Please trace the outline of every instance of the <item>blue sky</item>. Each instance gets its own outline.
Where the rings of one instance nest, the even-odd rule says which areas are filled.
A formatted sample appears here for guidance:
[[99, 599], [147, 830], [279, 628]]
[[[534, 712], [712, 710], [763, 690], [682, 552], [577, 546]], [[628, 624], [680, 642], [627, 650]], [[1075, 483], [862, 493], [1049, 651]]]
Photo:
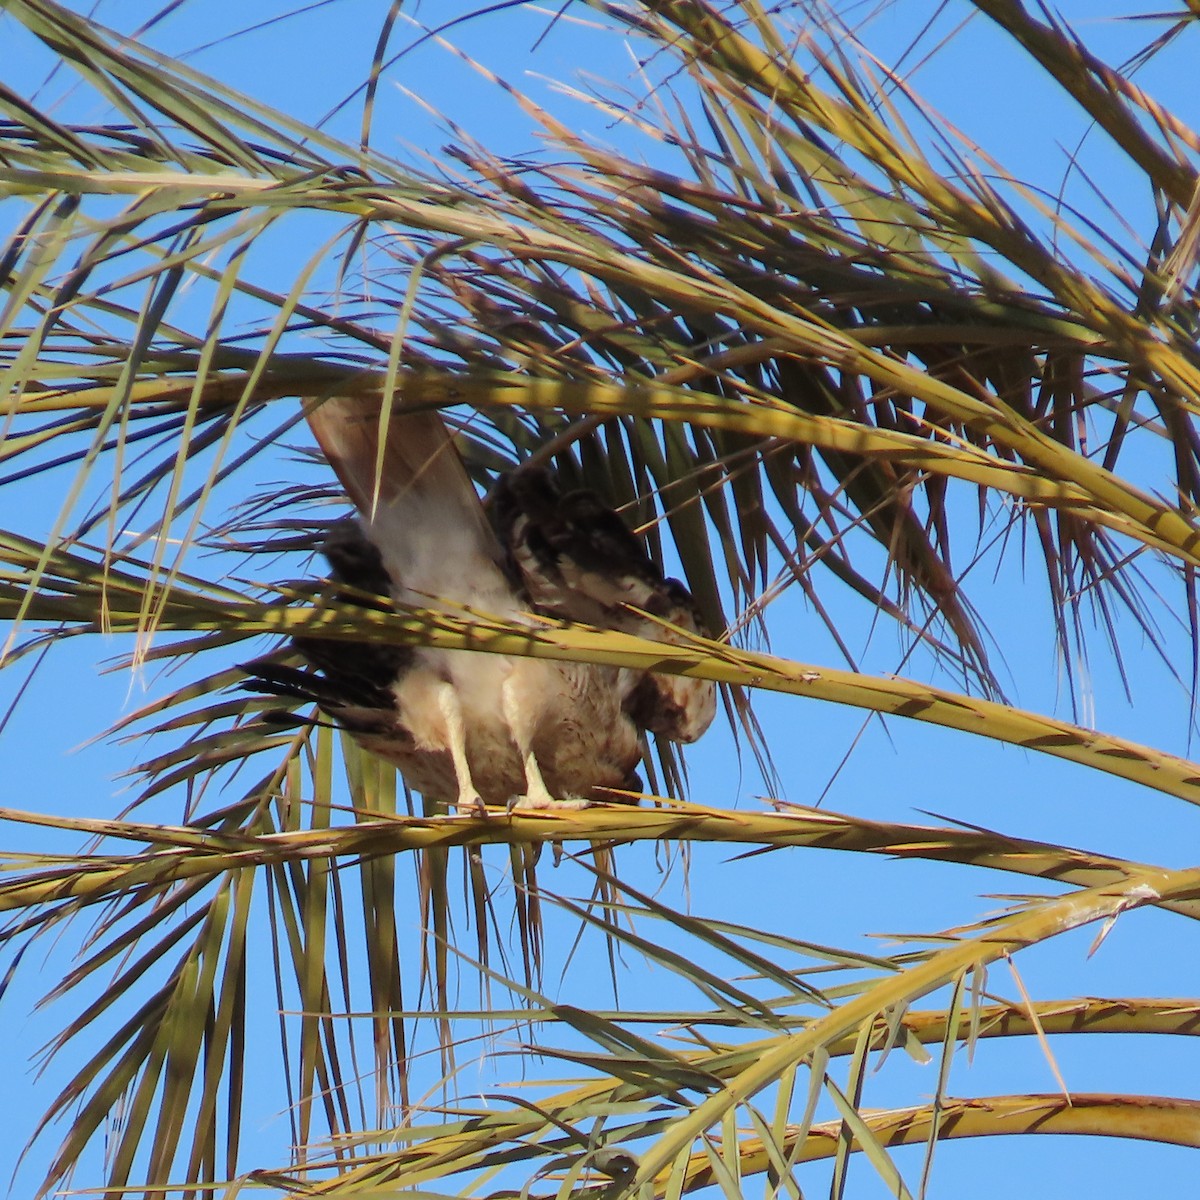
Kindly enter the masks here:
[[[867, 722], [859, 712], [764, 696], [756, 703], [790, 800], [881, 819], [920, 821], [928, 811], [1020, 834], [1178, 866], [1194, 861], [1195, 815], [1184, 804], [1054, 760], [911, 722]], [[815, 942], [871, 949], [863, 930], [906, 933], [979, 918], [1004, 902], [979, 894], [1035, 891], [1028, 881], [960, 869], [825, 853], [777, 854], [729, 864], [726, 850], [698, 852], [688, 880], [694, 912], [753, 923], [767, 915], [780, 931]], [[1057, 190], [1116, 233], [1121, 225], [1103, 201], [1146, 235], [1150, 197], [1128, 191], [1119, 156], [978, 17], [910, 77], [913, 85], [1014, 174]], [[55, 655], [34, 681], [0, 740], [5, 777], [26, 781], [27, 792], [8, 799], [12, 807], [107, 815], [122, 807], [128, 796], [112, 778], [135, 763], [139, 749], [103, 743], [71, 752], [163, 684], [152, 676], [98, 675], [93, 665], [124, 648], [77, 641]], [[322, 4], [300, 17], [185, 53], [238, 26], [230, 8], [187, 4], [151, 33], [152, 43], [297, 118], [312, 120], [339, 107], [366, 73], [386, 3]], [[940, 1148], [932, 1198], [1139, 1194], [1151, 1177], [1165, 1188], [1194, 1178], [1194, 1157], [1183, 1150], [1099, 1140], [1005, 1139]], [[551, 80], [585, 87], [598, 78], [636, 91], [642, 83], [623, 40], [588, 28], [583, 10], [548, 31], [546, 12], [513, 8], [457, 27], [447, 35], [457, 46], [595, 136], [628, 146], [637, 140], [588, 105], [558, 94]], [[398, 60], [380, 91], [372, 143], [401, 157], [440, 153], [452, 122], [500, 154], [529, 150], [533, 133], [517, 107], [460, 57], [430, 38]], [[1177, 917], [1138, 912], [1122, 919], [1097, 954], [1088, 957], [1089, 930], [1020, 958], [1024, 986], [1037, 996], [1096, 994], [1196, 995], [1197, 976]], [[1001, 647], [1013, 698], [1024, 707], [1070, 715], [1039, 567], [1032, 552], [1025, 572], [1015, 554], [998, 566], [993, 555], [974, 569], [972, 594]], [[1092, 663], [1089, 691], [1096, 727], [1179, 753], [1190, 753], [1188, 698], [1124, 622], [1132, 704], [1102, 653]], [[1190, 1040], [1057, 1038], [1054, 1051], [1073, 1089], [1194, 1093], [1200, 1061]], [[1033, 1042], [985, 1046], [951, 1089], [959, 1094], [1056, 1090], [1053, 1075]], [[749, 762], [740, 769], [727, 731], [715, 730], [689, 756], [693, 800], [752, 808], [765, 789]], [[55, 1015], [19, 1018], [67, 959], [59, 945], [41, 967], [37, 948], [5, 998], [0, 1050], [11, 1063], [56, 1029]], [[864, 669], [882, 674], [899, 669], [903, 651], [894, 633], [829, 580], [820, 589]], [[822, 623], [793, 593], [769, 612], [774, 652], [806, 661], [842, 666]], [[1063, 5], [1088, 42], [1115, 64], [1148, 39], [1156, 27], [1113, 20], [1134, 5]], [[1142, 82], [1195, 128], [1197, 100], [1180, 48], [1154, 62]], [[892, 58], [936, 5], [881, 6], [862, 34], [881, 58]], [[891, 1065], [870, 1083], [876, 1103], [917, 1103], [934, 1090], [934, 1068]], [[47, 1089], [25, 1076], [0, 1101], [7, 1125], [0, 1148], [22, 1146]], [[444, 20], [475, 5], [427, 2], [407, 7], [393, 46], [419, 41], [403, 20]], [[296, 265], [286, 245], [274, 245], [255, 266], [267, 282], [284, 287]], [[631, 970], [623, 984], [623, 1003], [653, 1003], [662, 972]], [[97, 18], [131, 30], [158, 6], [112, 2], [98, 5]], [[33, 92], [39, 78], [37, 59], [13, 56], [0, 71], [6, 84]], [[264, 1155], [279, 1157], [287, 1124], [264, 1111], [256, 1117]], [[567, 998], [593, 993], [597, 979], [576, 961], [561, 986]], [[648, 848], [624, 856], [632, 878], [659, 883]], [[74, 120], [100, 120], [106, 115], [70, 90], [61, 103]], [[334, 132], [353, 137], [361, 104], [352, 98], [330, 121]], [[854, 1197], [885, 1194], [864, 1162], [851, 1177]], [[569, 866], [547, 874], [546, 886], [570, 892], [587, 885]], [[25, 492], [27, 505], [52, 510], [54, 484], [45, 480]], [[5, 825], [6, 846], [37, 846], [36, 832]], [[930, 46], [956, 28], [958, 8], [938, 17]], [[1186, 673], [1189, 647], [1181, 626], [1171, 642]], [[52, 1139], [34, 1155], [22, 1181], [34, 1182]], [[500, 1064], [486, 1064], [478, 1085], [505, 1078]], [[997, 968], [993, 986], [1011, 997], [1017, 987]], [[647, 139], [636, 143], [648, 158], [665, 151]], [[678, 871], [662, 884], [672, 896], [683, 887]], [[1066, 158], [1081, 147], [1082, 170], [1069, 171]], [[0, 712], [15, 683], [0, 678]], [[264, 2], [251, 15], [263, 21], [277, 8]], [[867, 6], [849, 10], [853, 21], [866, 20]], [[915, 1151], [899, 1161], [913, 1171]]]

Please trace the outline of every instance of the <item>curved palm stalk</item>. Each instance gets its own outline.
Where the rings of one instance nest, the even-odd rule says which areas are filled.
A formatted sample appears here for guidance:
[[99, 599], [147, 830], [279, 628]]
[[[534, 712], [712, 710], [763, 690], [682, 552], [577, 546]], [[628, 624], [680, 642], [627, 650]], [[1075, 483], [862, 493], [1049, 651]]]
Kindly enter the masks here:
[[[1184, 1098], [1076, 1093], [1069, 1097], [1058, 1095], [1021, 1095], [945, 1100], [937, 1109], [927, 1106], [863, 1115], [861, 1128], [881, 1147], [926, 1143], [934, 1129], [939, 1140], [1024, 1134], [1080, 1134], [1129, 1138], [1193, 1147], [1200, 1147], [1200, 1102]], [[734, 1151], [739, 1179], [836, 1155], [847, 1134], [843, 1121], [811, 1126], [801, 1138], [787, 1131], [780, 1141], [763, 1137], [743, 1138]], [[682, 1170], [682, 1189], [689, 1192], [716, 1183], [731, 1182], [728, 1148], [719, 1143], [694, 1156]], [[658, 1196], [680, 1186], [678, 1175], [665, 1175], [654, 1184], [652, 1194]], [[863, 1151], [865, 1146], [852, 1143], [851, 1150]], [[905, 1187], [898, 1194], [911, 1195]]]
[[[739, 650], [697, 636], [673, 645], [581, 626], [512, 627], [485, 614], [394, 606], [394, 613], [329, 600], [310, 610], [250, 600], [229, 601], [229, 589], [199, 591], [165, 587], [154, 625], [159, 631], [209, 631], [209, 646], [225, 645], [261, 634], [384, 641], [511, 655], [594, 662], [706, 678], [723, 683], [833, 701], [962, 730], [1084, 764], [1200, 804], [1200, 768], [1195, 763], [1046, 716], [896, 678], [875, 678]], [[0, 563], [6, 560], [18, 568], [6, 578], [0, 573], [0, 617], [18, 621], [27, 617], [71, 627], [143, 634], [146, 627], [144, 579], [75, 554], [40, 552], [36, 546], [0, 532]], [[45, 557], [54, 570], [33, 586]], [[79, 578], [100, 584], [99, 594], [78, 586]]]
[[[789, 805], [780, 813], [748, 813], [674, 802], [659, 809], [604, 808], [558, 814], [520, 814], [503, 821], [472, 817], [389, 814], [385, 819], [369, 819], [365, 810], [352, 824], [257, 833], [245, 825], [201, 823], [184, 827], [103, 819], [55, 817], [8, 808], [0, 809], [0, 819], [75, 831], [95, 837], [146, 844], [142, 853], [60, 857], [37, 867], [15, 860], [6, 866], [11, 877], [0, 886], [0, 912], [31, 912], [21, 927], [42, 922], [56, 905], [70, 908], [99, 903], [144, 887], [168, 888], [184, 880], [212, 881], [231, 871], [344, 859], [369, 861], [405, 852], [497, 843], [504, 844], [565, 840], [623, 844], [646, 840], [683, 841], [783, 848], [796, 846], [969, 864], [1080, 886], [1115, 883], [1149, 867], [1144, 864], [980, 830], [873, 822], [846, 815]], [[1182, 915], [1200, 919], [1200, 903], [1186, 898], [1162, 905]], [[271, 780], [258, 783], [251, 794], [269, 792]], [[350, 764], [357, 771], [375, 761]], [[375, 792], [381, 784], [361, 783]]]

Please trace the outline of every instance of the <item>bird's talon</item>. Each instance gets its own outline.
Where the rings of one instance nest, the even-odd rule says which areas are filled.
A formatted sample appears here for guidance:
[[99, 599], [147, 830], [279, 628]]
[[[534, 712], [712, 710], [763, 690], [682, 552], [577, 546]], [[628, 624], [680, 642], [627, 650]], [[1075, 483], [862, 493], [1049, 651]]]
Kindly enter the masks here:
[[525, 794], [512, 797], [507, 803], [506, 808], [509, 813], [516, 811], [544, 811], [551, 810], [574, 811], [590, 807], [590, 800], [578, 797], [569, 797], [557, 798], [550, 795]]
[[455, 803], [456, 810], [461, 814], [469, 815], [478, 818], [487, 818], [488, 812], [485, 804], [481, 796], [475, 794], [467, 796], [461, 796]]

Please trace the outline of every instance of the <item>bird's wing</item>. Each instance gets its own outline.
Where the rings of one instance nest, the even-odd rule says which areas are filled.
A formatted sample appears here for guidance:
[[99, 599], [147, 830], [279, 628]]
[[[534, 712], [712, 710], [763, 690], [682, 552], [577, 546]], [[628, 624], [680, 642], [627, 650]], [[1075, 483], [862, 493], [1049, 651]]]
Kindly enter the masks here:
[[485, 516], [477, 494], [438, 410], [406, 406], [402, 401], [388, 407], [377, 397], [331, 397], [310, 411], [307, 420], [320, 447], [358, 511], [365, 534], [379, 552], [397, 598], [424, 605], [445, 600], [499, 613], [511, 610], [514, 596], [502, 570], [502, 550]]
[[[593, 492], [580, 490], [562, 495], [548, 473], [538, 468], [521, 468], [500, 479], [490, 498], [489, 513], [513, 574], [519, 577], [533, 607], [545, 614], [613, 629], [664, 642], [686, 645], [689, 635], [702, 633], [700, 618], [690, 594], [678, 580], [665, 578], [644, 547], [616, 513]], [[627, 710], [640, 727], [677, 741], [693, 742], [708, 728], [716, 712], [715, 685], [709, 681], [649, 672], [640, 677], [627, 700]]]
[[510, 573], [520, 580], [536, 610], [565, 619], [611, 627], [620, 622], [628, 604], [642, 609], [652, 605], [664, 578], [634, 534], [625, 525], [618, 515], [593, 492], [582, 490], [562, 494], [550, 474], [541, 468], [523, 467], [501, 477], [489, 497], [489, 515], [507, 557]]

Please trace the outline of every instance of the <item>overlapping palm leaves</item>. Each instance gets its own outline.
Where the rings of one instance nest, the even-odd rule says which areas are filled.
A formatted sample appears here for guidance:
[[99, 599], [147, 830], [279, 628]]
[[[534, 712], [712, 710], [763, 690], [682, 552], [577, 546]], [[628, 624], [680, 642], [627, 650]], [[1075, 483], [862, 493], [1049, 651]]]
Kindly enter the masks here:
[[[112, 123], [76, 126], [5, 91], [1, 185], [21, 214], [5, 248], [3, 485], [8, 494], [59, 464], [74, 468], [57, 518], [0, 533], [0, 615], [12, 623], [7, 662], [69, 635], [121, 631], [137, 661], [191, 663], [192, 677], [124, 725], [151, 733], [145, 797], [186, 795], [180, 823], [10, 814], [105, 840], [88, 855], [13, 862], [0, 893], [13, 946], [91, 908], [99, 929], [58, 991], [90, 996], [56, 1043], [92, 1046], [50, 1115], [72, 1115], [48, 1185], [109, 1129], [109, 1186], [234, 1180], [249, 1168], [242, 1135], [251, 957], [270, 938], [285, 1029], [295, 1161], [259, 1174], [262, 1185], [347, 1195], [395, 1186], [670, 1195], [714, 1183], [733, 1196], [758, 1172], [798, 1196], [799, 1163], [829, 1154], [840, 1190], [851, 1148], [862, 1149], [897, 1196], [911, 1193], [886, 1150], [892, 1142], [1035, 1128], [1105, 1131], [1139, 1113], [1145, 1137], [1200, 1145], [1195, 1102], [1138, 1096], [1002, 1097], [970, 1106], [945, 1094], [952, 1054], [961, 1041], [1082, 1030], [1191, 1032], [1195, 1000], [998, 1003], [983, 993], [986, 964], [1074, 927], [1150, 903], [1195, 917], [1200, 876], [980, 831], [873, 824], [819, 811], [725, 812], [684, 804], [476, 822], [407, 811], [393, 775], [319, 725], [285, 731], [232, 688], [246, 639], [320, 627], [323, 632], [694, 671], [730, 685], [730, 715], [754, 733], [741, 689], [771, 689], [967, 730], [1046, 752], [1195, 801], [1200, 770], [1183, 759], [1007, 706], [950, 548], [1028, 529], [1043, 558], [1065, 662], [1085, 643], [1088, 610], [1113, 640], [1118, 608], [1168, 657], [1158, 621], [1194, 607], [1199, 466], [1192, 424], [1200, 374], [1194, 339], [1195, 134], [1058, 26], [1007, 3], [974, 6], [1022, 43], [1112, 138], [1163, 214], [1144, 251], [1130, 251], [943, 138], [935, 161], [904, 119], [921, 109], [893, 77], [872, 75], [834, 19], [802, 30], [753, 2], [590, 5], [685, 73], [677, 113], [654, 131], [672, 150], [670, 171], [595, 145], [514, 94], [561, 150], [558, 165], [504, 160], [464, 137], [436, 179], [267, 109], [45, 0], [10, 0], [6, 12], [114, 107]], [[512, 632], [480, 613], [376, 612], [270, 577], [263, 562], [301, 570], [322, 519], [320, 478], [248, 500], [310, 403], [347, 390], [406, 391], [463, 423], [463, 449], [479, 480], [529, 453], [604, 491], [679, 560], [713, 630], [750, 611], [739, 637], [672, 648], [582, 629]], [[674, 911], [613, 865], [614, 844], [647, 841], [838, 847], [1003, 868], [1071, 885], [918, 949], [877, 959]], [[755, 614], [793, 585], [837, 628], [820, 583], [828, 569], [951, 671], [959, 691], [757, 654]], [[621, 953], [643, 955], [699, 997], [694, 1007], [650, 1014], [574, 1009], [541, 995], [542, 912], [548, 905]], [[437, 1050], [447, 1087], [486, 1024], [528, 1030], [583, 1083], [480, 1102], [413, 1095], [414, 1054]], [[872, 1052], [940, 1046], [942, 1070], [934, 1103], [882, 1119], [858, 1111], [858, 1090]], [[591, 843], [589, 900], [539, 891], [534, 850], [545, 841]], [[307, 250], [283, 284], [256, 279], [252, 248], [286, 227]], [[1145, 438], [1167, 441], [1175, 474], [1144, 488], [1121, 468]], [[499, 899], [480, 844], [507, 843], [513, 896]], [[483, 981], [487, 1011], [463, 1011], [452, 986], [460, 970]], [[369, 1065], [341, 1012], [366, 1012]], [[507, 957], [501, 905], [512, 904], [517, 956]], [[420, 909], [422, 936], [408, 936], [396, 908]], [[668, 792], [680, 782], [669, 755], [653, 781]], [[374, 300], [346, 301], [355, 269]], [[978, 497], [979, 529], [963, 522], [968, 489]], [[680, 955], [658, 927], [703, 949]], [[83, 1036], [102, 1023], [115, 1030], [98, 1048]], [[849, 1079], [836, 1083], [830, 1060], [849, 1057]]]

